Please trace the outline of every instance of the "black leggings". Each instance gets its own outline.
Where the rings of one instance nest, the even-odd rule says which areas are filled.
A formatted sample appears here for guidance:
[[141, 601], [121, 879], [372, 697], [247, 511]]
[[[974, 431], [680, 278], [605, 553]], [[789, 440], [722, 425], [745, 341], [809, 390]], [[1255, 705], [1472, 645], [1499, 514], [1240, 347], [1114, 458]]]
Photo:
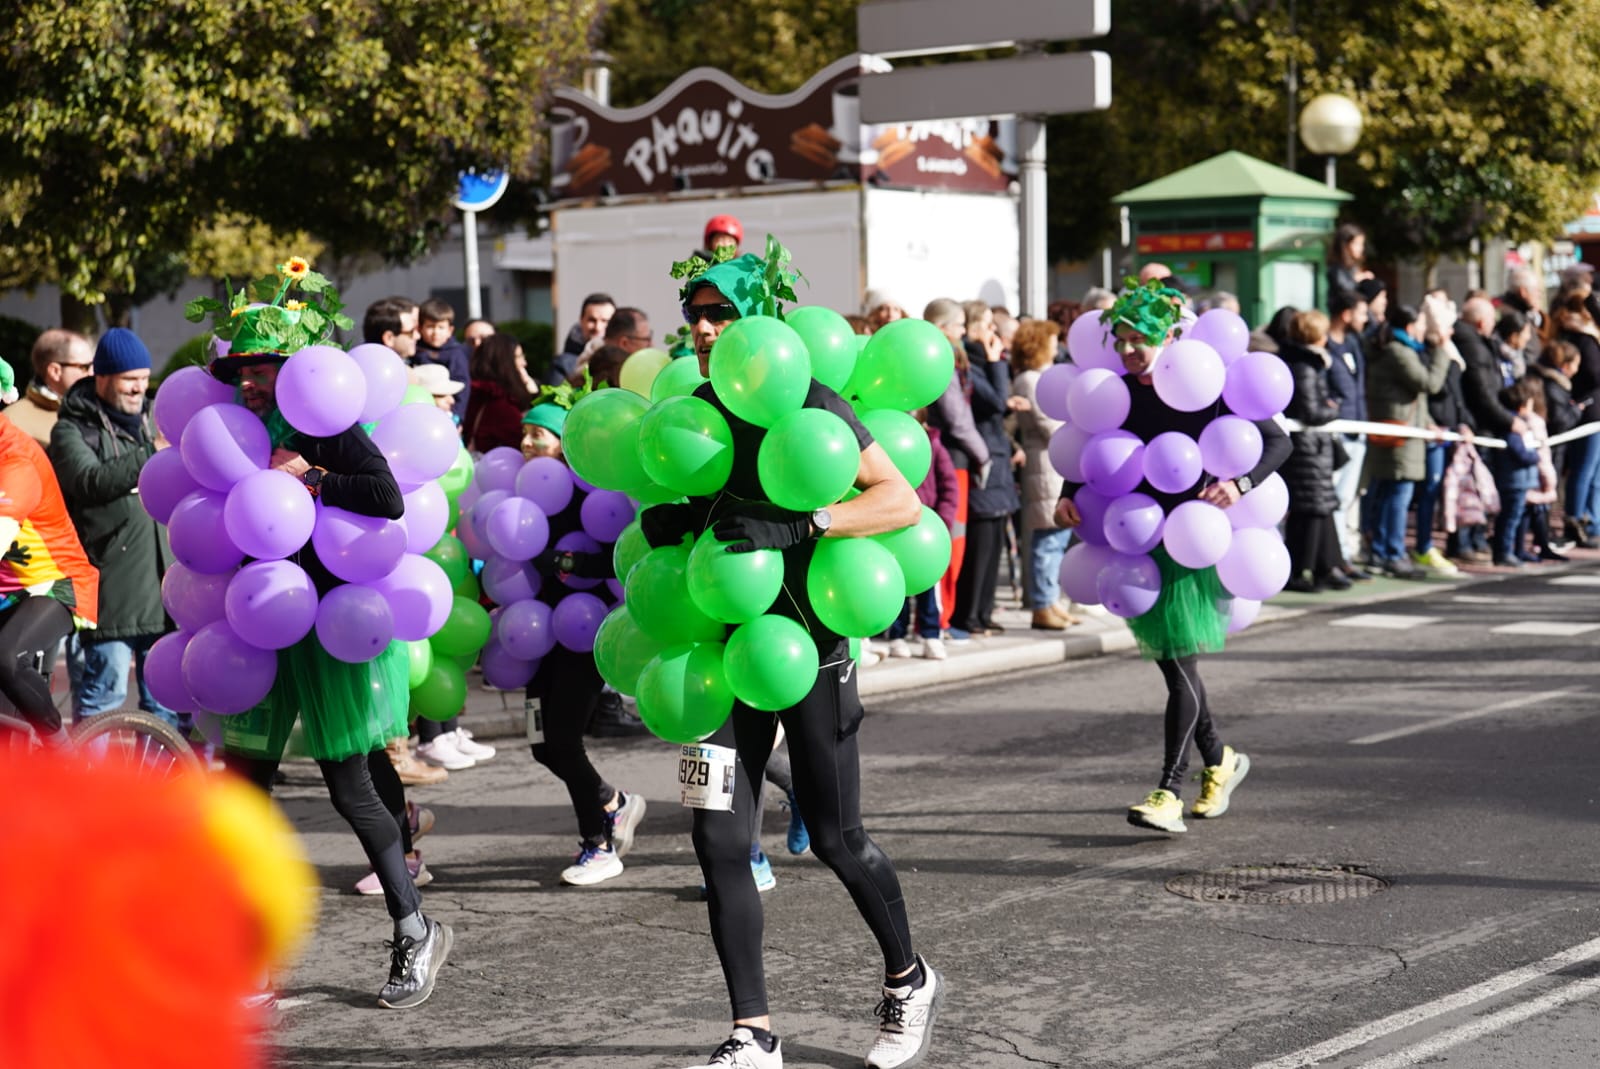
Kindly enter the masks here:
[[1165, 754], [1160, 787], [1180, 796], [1188, 761], [1191, 741], [1200, 752], [1207, 767], [1220, 764], [1223, 754], [1223, 746], [1215, 730], [1204, 686], [1199, 673], [1197, 656], [1191, 655], [1177, 659], [1156, 661], [1167, 684], [1168, 698], [1165, 713]]
[[54, 735], [61, 730], [62, 720], [51, 698], [49, 677], [41, 673], [37, 659], [41, 653], [48, 655], [62, 639], [72, 633], [74, 627], [71, 613], [62, 603], [51, 597], [24, 597], [15, 607], [0, 616], [0, 693], [42, 734]]
[[787, 734], [795, 794], [810, 833], [812, 850], [841, 880], [879, 944], [888, 974], [900, 974], [914, 965], [908, 919], [894, 864], [863, 830], [860, 811], [860, 774], [857, 729], [863, 714], [850, 661], [822, 667], [816, 685], [800, 703], [775, 715], [736, 704], [730, 721], [707, 741], [737, 747], [740, 772], [735, 775], [733, 812], [694, 810], [693, 841], [707, 887], [711, 931], [728, 986], [734, 1020], [750, 1019], [767, 1013], [762, 954], [763, 911], [750, 869], [749, 853], [754, 831], [755, 800], [780, 718]]
[[559, 645], [544, 657], [536, 674], [526, 688], [526, 696], [539, 698], [545, 742], [531, 745], [532, 756], [565, 783], [578, 821], [580, 834], [586, 844], [597, 846], [605, 844], [607, 833], [604, 808], [616, 794], [615, 788], [605, 782], [589, 760], [582, 737], [603, 685], [591, 653], [574, 652]]
[[[351, 826], [379, 878], [390, 917], [398, 919], [420, 911], [422, 901], [406, 867], [405, 856], [411, 849], [409, 824], [406, 816], [404, 790], [385, 750], [380, 750], [338, 761], [318, 761], [334, 808]], [[249, 757], [229, 752], [223, 755], [228, 769], [269, 793], [278, 759]]]

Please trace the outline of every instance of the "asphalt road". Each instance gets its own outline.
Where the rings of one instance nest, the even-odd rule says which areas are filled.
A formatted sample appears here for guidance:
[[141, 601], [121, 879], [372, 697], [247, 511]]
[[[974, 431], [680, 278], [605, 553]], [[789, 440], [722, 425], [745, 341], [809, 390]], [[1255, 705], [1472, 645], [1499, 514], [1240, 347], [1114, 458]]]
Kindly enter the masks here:
[[[1600, 639], [1600, 572], [1523, 576], [1366, 608], [1314, 614], [1246, 633], [1203, 669], [1223, 736], [1255, 763], [1228, 816], [1171, 837], [1129, 827], [1124, 810], [1154, 786], [1160, 763], [1161, 678], [1151, 665], [1120, 655], [870, 703], [863, 738], [867, 826], [899, 865], [919, 949], [948, 976], [950, 994], [928, 1065], [1289, 1069], [1295, 1065], [1591, 1068], [1600, 1045], [1600, 932], [1596, 855], [1596, 652]], [[342, 893], [365, 872], [356, 842], [328, 805], [313, 765], [295, 765], [280, 796], [306, 838], [327, 886], [317, 933], [301, 964], [282, 980], [276, 1051], [283, 1066], [558, 1066], [674, 1069], [699, 1062], [726, 1033], [726, 998], [709, 939], [670, 747], [634, 739], [593, 744], [597, 767], [614, 783], [647, 795], [651, 809], [623, 876], [588, 890], [558, 884], [577, 837], [564, 790], [511, 741], [494, 761], [413, 796], [436, 812], [439, 826], [421, 845], [434, 878], [424, 908], [455, 926], [456, 947], [432, 1001], [408, 1014], [376, 1009], [388, 927], [381, 900]], [[872, 1040], [880, 960], [842, 889], [814, 859], [784, 853], [782, 813], [769, 806], [766, 840], [779, 883], [765, 898], [768, 987], [788, 1066], [856, 1066]], [[1304, 904], [1205, 903], [1171, 893], [1168, 882], [1253, 865], [1311, 870], [1276, 880], [1241, 878], [1242, 890], [1342, 899]]]

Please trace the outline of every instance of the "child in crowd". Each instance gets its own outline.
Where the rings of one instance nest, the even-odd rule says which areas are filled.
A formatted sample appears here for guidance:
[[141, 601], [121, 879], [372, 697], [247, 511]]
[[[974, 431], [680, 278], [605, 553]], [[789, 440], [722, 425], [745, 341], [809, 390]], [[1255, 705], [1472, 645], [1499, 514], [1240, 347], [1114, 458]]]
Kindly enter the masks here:
[[469, 356], [467, 348], [453, 338], [454, 311], [449, 303], [437, 298], [429, 298], [419, 306], [419, 336], [413, 362], [420, 366], [432, 364], [445, 366], [450, 379], [462, 385], [454, 410], [458, 423], [467, 410], [471, 390]]
[[[1557, 499], [1558, 480], [1549, 439], [1547, 399], [1543, 379], [1531, 374], [1523, 382], [1532, 387], [1532, 415], [1524, 417], [1528, 425], [1528, 436], [1534, 444], [1538, 458], [1537, 466], [1538, 484], [1525, 495], [1526, 508], [1522, 524], [1516, 535], [1517, 555], [1524, 561], [1567, 561], [1567, 557], [1551, 545], [1550, 509]], [[1529, 532], [1533, 536], [1534, 549], [1527, 546]]]
[[1536, 424], [1542, 433], [1543, 421], [1536, 418], [1535, 405], [1541, 399], [1542, 389], [1536, 384], [1523, 378], [1504, 390], [1500, 395], [1502, 403], [1517, 414], [1530, 428], [1522, 433], [1510, 432], [1505, 437], [1507, 448], [1494, 451], [1490, 461], [1501, 502], [1501, 509], [1495, 525], [1493, 563], [1498, 566], [1520, 568], [1529, 559], [1538, 560], [1536, 555], [1527, 555], [1517, 543], [1527, 503], [1528, 492], [1539, 487], [1539, 441], [1533, 429]]
[[[899, 617], [888, 631], [890, 656], [909, 657], [913, 655], [907, 639], [914, 615], [918, 634], [923, 640], [922, 657], [935, 660], [946, 660], [947, 652], [940, 636], [940, 613], [939, 590], [937, 584], [932, 588], [909, 598]], [[923, 505], [933, 509], [949, 529], [955, 524], [958, 491], [954, 467], [948, 451], [942, 444], [939, 430], [927, 424], [925, 407], [913, 413], [929, 436], [932, 456], [929, 472], [916, 491]]]

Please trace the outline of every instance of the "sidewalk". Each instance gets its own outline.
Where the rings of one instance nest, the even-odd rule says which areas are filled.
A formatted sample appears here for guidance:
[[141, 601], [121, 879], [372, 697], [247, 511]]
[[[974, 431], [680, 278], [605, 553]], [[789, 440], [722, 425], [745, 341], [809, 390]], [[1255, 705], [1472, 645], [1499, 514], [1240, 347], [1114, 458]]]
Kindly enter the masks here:
[[[860, 673], [859, 686], [862, 697], [888, 695], [1136, 649], [1131, 633], [1120, 618], [1088, 615], [1083, 623], [1062, 633], [1031, 630], [1031, 613], [1021, 608], [1017, 593], [1002, 576], [994, 619], [1006, 630], [999, 636], [973, 638], [960, 646], [947, 641], [948, 660], [887, 658]], [[1554, 576], [1600, 563], [1600, 550], [1573, 550], [1570, 562], [1530, 565], [1520, 571], [1486, 565], [1465, 565], [1459, 578], [1412, 581], [1382, 577], [1356, 584], [1346, 591], [1310, 594], [1282, 593], [1265, 605], [1252, 629], [1318, 612], [1337, 611], [1417, 597], [1516, 576]], [[525, 733], [521, 693], [485, 690], [480, 675], [470, 675], [464, 723], [484, 738], [519, 737]]]

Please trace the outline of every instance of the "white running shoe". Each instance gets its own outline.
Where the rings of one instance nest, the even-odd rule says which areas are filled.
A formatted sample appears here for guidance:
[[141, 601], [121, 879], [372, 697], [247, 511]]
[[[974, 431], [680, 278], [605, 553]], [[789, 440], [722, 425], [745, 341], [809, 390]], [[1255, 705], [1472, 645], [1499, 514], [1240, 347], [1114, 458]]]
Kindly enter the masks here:
[[933, 1023], [944, 998], [943, 978], [920, 955], [916, 955], [926, 980], [919, 989], [883, 987], [883, 999], [874, 1011], [880, 1019], [880, 1030], [877, 1039], [865, 1058], [866, 1069], [901, 1069], [920, 1063], [926, 1055], [930, 1042]]
[[903, 638], [891, 639], [888, 645], [888, 656], [891, 658], [912, 658], [912, 652], [909, 643]]
[[769, 1053], [763, 1050], [749, 1030], [742, 1027], [736, 1027], [728, 1038], [713, 1053], [708, 1061], [684, 1069], [782, 1069], [781, 1040], [775, 1040], [773, 1051]]
[[605, 814], [608, 827], [608, 836], [618, 857], [626, 856], [632, 846], [636, 829], [646, 812], [646, 802], [642, 795], [619, 792], [623, 801], [618, 808]]
[[922, 656], [927, 659], [941, 661], [947, 659], [948, 654], [942, 638], [931, 637], [924, 640]]
[[494, 757], [497, 752], [495, 747], [475, 741], [465, 728], [458, 728], [450, 734], [452, 744], [461, 754], [478, 762], [486, 761]]
[[448, 771], [459, 771], [473, 767], [477, 762], [455, 747], [452, 734], [446, 733], [416, 747], [416, 757], [432, 766], [444, 768]]
[[575, 886], [586, 886], [599, 883], [621, 874], [624, 867], [615, 850], [608, 847], [597, 847], [583, 844], [572, 865], [561, 871], [561, 882]]

